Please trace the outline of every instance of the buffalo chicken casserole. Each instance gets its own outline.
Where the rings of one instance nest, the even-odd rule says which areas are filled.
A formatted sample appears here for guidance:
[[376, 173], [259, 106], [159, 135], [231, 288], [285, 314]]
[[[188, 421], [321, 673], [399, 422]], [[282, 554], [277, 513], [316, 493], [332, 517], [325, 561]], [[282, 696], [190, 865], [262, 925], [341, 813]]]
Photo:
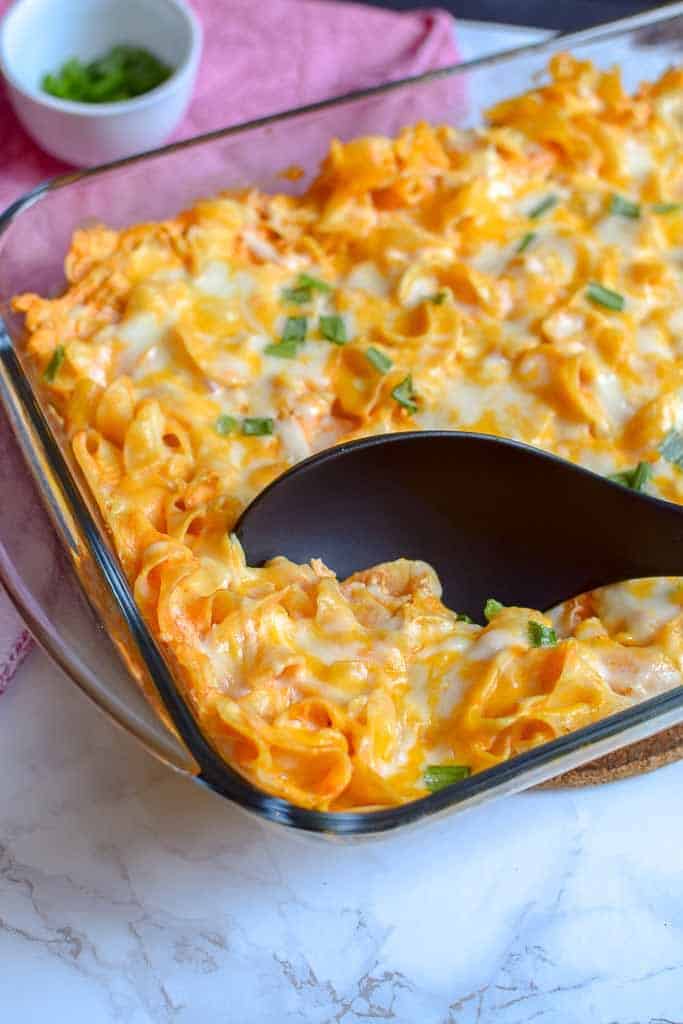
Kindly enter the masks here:
[[627, 95], [618, 75], [562, 54], [552, 60], [548, 84], [491, 108], [485, 128], [465, 131], [420, 123], [397, 135], [333, 142], [317, 177], [301, 196], [242, 190], [203, 200], [173, 219], [116, 230], [98, 224], [75, 232], [66, 260], [67, 287], [57, 299], [21, 294], [13, 304], [25, 317], [28, 352], [109, 531], [144, 618], [171, 656], [202, 727], [226, 759], [257, 785], [298, 805], [325, 810], [366, 809], [408, 801], [683, 682], [683, 584], [675, 579], [634, 581], [575, 598], [550, 614], [488, 601], [479, 625], [442, 605], [438, 578], [428, 565], [399, 558], [341, 581], [319, 560], [300, 566], [280, 557], [260, 568], [249, 567], [230, 529], [251, 498], [294, 463], [330, 445], [371, 434], [420, 429], [459, 429], [516, 438], [614, 478], [621, 485], [683, 503], [683, 68]]

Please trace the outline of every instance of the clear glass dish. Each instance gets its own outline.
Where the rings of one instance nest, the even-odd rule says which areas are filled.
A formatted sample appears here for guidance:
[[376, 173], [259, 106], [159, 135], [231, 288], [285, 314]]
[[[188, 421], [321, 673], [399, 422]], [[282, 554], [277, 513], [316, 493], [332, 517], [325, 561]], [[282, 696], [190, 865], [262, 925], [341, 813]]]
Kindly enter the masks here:
[[[0, 396], [15, 436], [0, 432], [0, 471], [5, 499], [0, 504], [0, 578], [37, 639], [71, 679], [119, 724], [170, 766], [189, 775], [257, 817], [309, 833], [340, 837], [367, 836], [470, 807], [503, 794], [521, 790], [683, 721], [683, 686], [651, 699], [413, 803], [370, 813], [322, 813], [299, 808], [259, 791], [221, 761], [201, 734], [175, 685], [172, 672], [138, 612], [95, 509], [34, 388], [31, 369], [21, 360], [21, 323], [9, 310], [9, 298], [22, 291], [57, 292], [63, 282], [62, 262], [73, 230], [92, 218], [116, 226], [171, 215], [200, 197], [225, 188], [254, 184], [266, 189], [300, 191], [310, 179], [333, 136], [345, 139], [368, 133], [391, 134], [420, 118], [466, 126], [479, 123], [485, 107], [530, 87], [543, 72], [552, 53], [567, 49], [604, 67], [619, 63], [629, 90], [681, 60], [683, 45], [683, 2], [616, 23], [563, 37], [210, 134], [113, 165], [55, 179], [16, 202], [0, 218]], [[290, 163], [304, 168], [304, 177], [295, 183], [278, 175]]]

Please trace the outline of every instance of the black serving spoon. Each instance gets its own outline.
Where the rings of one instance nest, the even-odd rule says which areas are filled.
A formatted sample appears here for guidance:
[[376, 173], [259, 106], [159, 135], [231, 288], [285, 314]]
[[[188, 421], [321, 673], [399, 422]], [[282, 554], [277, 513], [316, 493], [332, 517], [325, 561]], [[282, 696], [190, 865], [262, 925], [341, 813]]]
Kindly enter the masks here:
[[633, 491], [557, 457], [518, 442], [463, 432], [424, 431], [371, 437], [329, 449], [295, 466], [265, 489], [244, 512], [235, 528], [250, 564], [256, 566], [279, 554], [301, 563], [318, 556], [342, 578], [358, 570], [401, 557], [425, 560], [436, 569], [443, 584], [446, 605], [481, 621], [483, 605], [490, 596], [504, 603], [544, 609], [603, 584], [649, 576], [683, 575], [683, 507]]

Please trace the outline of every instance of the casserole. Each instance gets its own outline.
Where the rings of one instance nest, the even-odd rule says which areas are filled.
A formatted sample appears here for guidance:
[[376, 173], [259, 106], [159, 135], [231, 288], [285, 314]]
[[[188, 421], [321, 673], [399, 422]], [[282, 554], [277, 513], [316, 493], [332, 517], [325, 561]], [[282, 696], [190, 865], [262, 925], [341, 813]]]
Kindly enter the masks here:
[[[502, 63], [514, 73], [505, 77], [505, 94], [521, 90], [528, 84], [528, 74], [544, 67], [553, 45], [526, 49], [521, 56], [497, 58], [455, 71], [433, 73], [410, 84], [403, 83], [291, 115], [172, 148], [164, 155], [155, 155], [79, 178], [70, 184], [66, 216], [58, 217], [44, 205], [64, 187], [58, 183], [36, 202], [36, 195], [7, 213], [5, 239], [12, 238], [11, 230], [27, 216], [41, 232], [48, 231], [50, 248], [63, 253], [72, 230], [85, 211], [115, 225], [175, 210], [200, 194], [217, 190], [218, 186], [258, 183], [273, 189], [275, 176], [256, 175], [254, 165], [268, 148], [277, 152], [280, 168], [290, 154], [309, 176], [333, 132], [343, 137], [372, 132], [391, 133], [417, 116], [444, 121], [444, 104], [450, 120], [475, 122], [477, 105], [467, 106], [463, 82], [472, 97], [478, 82], [485, 106], [497, 99], [495, 80], [481, 71]], [[360, 816], [349, 813], [330, 815], [304, 811], [255, 791], [219, 763], [196, 728], [174, 685], [157, 647], [141, 621], [121, 573], [97, 527], [95, 511], [73, 480], [49, 425], [34, 401], [29, 405], [29, 385], [7, 338], [3, 353], [3, 382], [16, 429], [33, 452], [34, 469], [49, 487], [53, 513], [68, 538], [82, 577], [89, 573], [88, 590], [99, 594], [99, 606], [113, 594], [135, 642], [126, 644], [128, 652], [138, 650], [137, 669], [153, 680], [177, 729], [199, 760], [202, 778], [240, 802], [268, 816], [312, 830], [377, 832], [458, 802], [463, 804], [484, 794], [532, 782], [633, 738], [633, 727], [655, 731], [680, 715], [680, 688], [589, 728], [534, 750], [464, 782], [459, 788], [399, 808]], [[612, 40], [621, 33], [628, 46], [637, 49], [643, 26], [666, 21], [668, 41], [681, 31], [680, 5], [671, 12], [629, 21], [625, 27], [611, 27], [581, 43], [584, 35], [562, 40], [562, 46], [601, 64], [613, 59]], [[43, 292], [60, 283], [56, 272], [40, 277], [41, 258], [25, 244], [19, 254], [24, 266], [8, 266], [17, 272], [2, 297], [27, 289]], [[213, 147], [204, 153], [200, 181], [192, 177], [200, 163], [187, 162], [182, 194], [178, 194], [180, 171], [168, 167], [194, 146]], [[145, 211], [116, 211], [117, 186], [123, 173], [128, 176], [127, 188], [139, 203], [149, 198]], [[657, 51], [658, 64], [649, 56], [647, 75], [654, 78], [668, 63], [667, 54]], [[91, 556], [104, 574], [110, 589], [98, 588], [86, 556]], [[158, 185], [168, 172], [174, 176], [175, 191], [171, 203]], [[142, 196], [145, 174], [155, 175], [155, 197]], [[233, 162], [233, 181], [226, 181], [225, 164]], [[323, 121], [330, 109], [336, 112], [333, 126]], [[625, 64], [626, 87], [636, 85]], [[8, 316], [10, 331], [18, 332], [18, 323]], [[573, 755], [575, 760], [558, 764], [557, 759]], [[292, 132], [291, 117], [296, 119], [296, 132]]]

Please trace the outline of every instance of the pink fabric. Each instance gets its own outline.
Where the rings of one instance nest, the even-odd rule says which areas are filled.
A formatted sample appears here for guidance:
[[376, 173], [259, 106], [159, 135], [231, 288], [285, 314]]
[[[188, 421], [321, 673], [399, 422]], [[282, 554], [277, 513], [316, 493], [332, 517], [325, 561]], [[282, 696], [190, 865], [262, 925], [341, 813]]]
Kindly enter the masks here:
[[[451, 16], [436, 9], [399, 14], [365, 6], [320, 0], [192, 0], [204, 27], [204, 50], [193, 102], [174, 137], [179, 139], [333, 96], [455, 63], [458, 59]], [[67, 166], [42, 153], [21, 129], [0, 86], [0, 210], [43, 179], [65, 171]], [[4, 594], [0, 591], [0, 694], [31, 644]], [[11, 0], [0, 0], [0, 17], [8, 7]]]

